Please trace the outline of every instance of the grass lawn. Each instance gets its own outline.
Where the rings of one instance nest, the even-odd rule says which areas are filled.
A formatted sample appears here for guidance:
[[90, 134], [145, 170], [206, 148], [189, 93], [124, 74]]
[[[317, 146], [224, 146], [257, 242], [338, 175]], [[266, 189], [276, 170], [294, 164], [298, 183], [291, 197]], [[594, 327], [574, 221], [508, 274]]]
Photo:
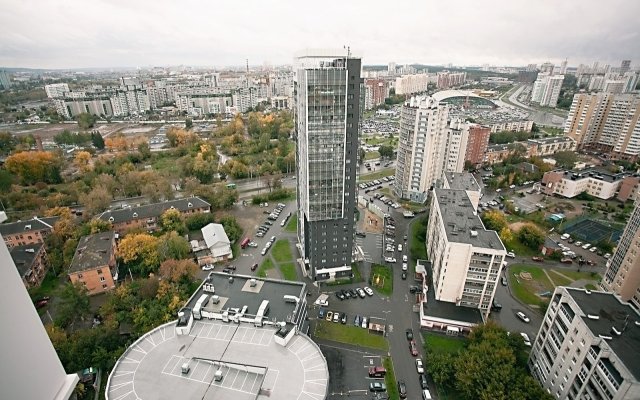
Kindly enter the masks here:
[[376, 151], [371, 151], [373, 152], [366, 152], [365, 155], [364, 159], [367, 160], [377, 159], [380, 158], [380, 153]]
[[549, 270], [548, 272], [555, 286], [569, 286], [573, 280], [569, 279], [565, 278], [565, 277], [558, 274], [553, 270]]
[[372, 285], [373, 289], [384, 295], [390, 296], [393, 291], [393, 276], [391, 267], [384, 265], [373, 264], [371, 268], [371, 277]]
[[352, 271], [354, 276], [353, 278], [353, 282], [360, 282], [362, 281], [362, 277], [360, 272], [359, 269], [359, 264], [357, 263], [352, 263]]
[[290, 247], [290, 243], [288, 239], [281, 239], [277, 240], [271, 251], [273, 257], [277, 263], [288, 263], [293, 262], [293, 258]]
[[386, 370], [385, 381], [387, 388], [388, 400], [399, 400], [399, 394], [392, 361], [390, 357], [383, 357], [383, 365]]
[[388, 343], [382, 335], [369, 333], [367, 329], [365, 329], [351, 325], [344, 325], [323, 320], [318, 320], [316, 324], [314, 335], [319, 338], [332, 341], [354, 345], [388, 351]]
[[515, 237], [516, 235], [514, 233], [514, 238], [509, 241], [504, 243], [508, 251], [513, 251], [516, 255], [521, 256], [539, 256], [541, 251], [532, 249], [527, 246], [523, 244]]
[[[538, 305], [544, 300], [536, 294], [548, 291], [553, 292], [555, 286], [546, 276], [540, 267], [521, 265], [516, 266], [511, 266], [509, 269], [509, 274], [508, 278], [510, 287], [513, 294], [521, 301], [526, 304]], [[527, 281], [520, 278], [519, 274], [524, 271], [531, 273], [532, 279]]]
[[279, 268], [282, 275], [283, 279], [290, 281], [296, 281], [298, 280], [298, 276], [297, 276], [295, 263], [291, 262], [287, 262], [289, 263], [283, 263], [279, 264]]
[[464, 349], [466, 341], [464, 338], [441, 335], [441, 334], [428, 333], [424, 333], [423, 335], [425, 346], [425, 350], [429, 352], [440, 353], [450, 353], [455, 354]]
[[51, 269], [50, 269], [45, 276], [40, 286], [36, 288], [29, 290], [29, 294], [33, 300], [37, 300], [39, 298], [47, 296], [51, 297], [56, 294], [57, 290], [60, 285], [60, 282]]
[[274, 265], [270, 258], [268, 258], [263, 261], [258, 270], [256, 275], [263, 278], [267, 276], [267, 271], [276, 267]]
[[395, 168], [385, 168], [374, 172], [360, 175], [358, 182], [365, 182], [374, 180], [382, 178], [386, 176], [390, 176], [395, 174]]
[[409, 244], [410, 254], [413, 259], [427, 259], [426, 244], [426, 233], [428, 216], [419, 216], [411, 225], [410, 228], [411, 234], [409, 240], [410, 240]]
[[180, 165], [176, 162], [176, 158], [166, 156], [155, 160], [152, 164], [153, 169], [161, 172], [165, 172], [174, 175], [178, 175], [180, 172]]
[[293, 233], [297, 232], [297, 214], [293, 214], [287, 223], [285, 227], [285, 231], [288, 232], [293, 232]]
[[567, 270], [560, 270], [560, 269], [557, 271], [573, 279], [574, 280], [581, 280], [581, 279], [598, 281], [602, 278], [601, 277], [598, 273], [592, 272], [587, 272]]
[[596, 290], [598, 289], [595, 285], [591, 284], [586, 284], [584, 288], [590, 290]]

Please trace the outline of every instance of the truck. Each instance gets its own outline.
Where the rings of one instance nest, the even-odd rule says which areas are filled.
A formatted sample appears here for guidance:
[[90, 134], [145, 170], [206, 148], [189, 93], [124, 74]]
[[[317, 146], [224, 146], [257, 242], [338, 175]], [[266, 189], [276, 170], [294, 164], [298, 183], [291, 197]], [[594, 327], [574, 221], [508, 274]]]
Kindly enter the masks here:
[[315, 302], [316, 305], [323, 306], [325, 307], [329, 305], [328, 300], [329, 297], [328, 294], [321, 294], [317, 299]]

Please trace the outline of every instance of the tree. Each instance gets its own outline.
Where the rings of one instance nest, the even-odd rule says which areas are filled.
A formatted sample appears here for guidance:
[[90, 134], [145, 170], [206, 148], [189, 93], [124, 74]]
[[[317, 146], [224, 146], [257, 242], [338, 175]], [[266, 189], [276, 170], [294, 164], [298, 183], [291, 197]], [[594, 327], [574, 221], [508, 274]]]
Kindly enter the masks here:
[[62, 165], [62, 160], [58, 156], [51, 152], [43, 151], [26, 151], [14, 154], [8, 157], [5, 162], [5, 167], [7, 171], [19, 177], [22, 183], [27, 185], [34, 184], [37, 182], [58, 183], [62, 181], [60, 174], [60, 170]]
[[84, 194], [80, 196], [80, 202], [84, 205], [85, 211], [89, 215], [94, 215], [106, 210], [109, 206], [111, 202], [112, 198], [111, 194], [103, 187], [95, 187], [90, 193]]
[[364, 163], [366, 154], [366, 152], [363, 147], [359, 147], [358, 153], [359, 157], [359, 161], [361, 164]]
[[193, 125], [193, 123], [192, 119], [188, 118], [185, 121], [185, 129], [189, 130], [192, 129]]
[[82, 172], [85, 173], [91, 170], [90, 162], [92, 157], [90, 152], [85, 151], [79, 151], [75, 153], [74, 162], [75, 166]]
[[487, 230], [494, 230], [497, 232], [501, 232], [503, 228], [509, 226], [503, 213], [497, 210], [491, 210], [484, 213], [481, 218]]
[[238, 240], [242, 234], [242, 229], [233, 216], [227, 215], [220, 218], [220, 224], [222, 224], [225, 231], [229, 239], [232, 243]]
[[82, 113], [76, 116], [76, 120], [78, 123], [79, 128], [84, 130], [92, 128], [97, 120], [97, 117], [88, 113]]
[[118, 183], [113, 176], [103, 173], [94, 178], [92, 185], [92, 187], [101, 187], [105, 189], [114, 199], [116, 191]]
[[536, 250], [540, 248], [544, 242], [545, 238], [545, 233], [539, 228], [535, 225], [530, 223], [521, 227], [516, 235], [521, 243], [530, 248]]
[[183, 222], [181, 212], [176, 209], [168, 209], [161, 215], [160, 222], [161, 229], [165, 232], [169, 232], [174, 231], [181, 235], [186, 234], [186, 229], [184, 221]]
[[94, 146], [95, 147], [100, 150], [101, 150], [105, 148], [105, 144], [104, 140], [102, 136], [99, 132], [92, 132], [91, 135], [91, 141]]
[[178, 282], [185, 278], [188, 281], [193, 281], [195, 278], [199, 269], [197, 265], [191, 260], [182, 260], [168, 259], [161, 264], [159, 271], [160, 276], [173, 282]]
[[556, 153], [552, 156], [557, 162], [558, 166], [569, 169], [573, 168], [578, 159], [576, 153], [572, 151], [561, 151]]
[[151, 157], [151, 150], [149, 145], [147, 141], [142, 141], [138, 144], [137, 149], [141, 155], [143, 160], [145, 160]]
[[393, 148], [391, 146], [381, 145], [378, 149], [379, 155], [380, 153], [381, 158], [385, 158], [389, 159], [393, 158], [394, 152]]
[[104, 220], [99, 219], [95, 218], [97, 219], [92, 219], [89, 224], [90, 230], [90, 234], [94, 234], [109, 231], [113, 229], [111, 222]]
[[0, 169], [0, 191], [5, 192], [11, 191], [10, 190], [13, 183], [13, 175], [7, 171], [3, 169]]
[[186, 228], [190, 231], [196, 231], [201, 229], [210, 223], [215, 223], [215, 218], [214, 214], [210, 213], [197, 213], [187, 217], [185, 220], [185, 224]]
[[60, 301], [57, 308], [56, 319], [56, 324], [63, 327], [66, 327], [75, 322], [82, 320], [90, 314], [89, 299], [86, 289], [83, 284], [78, 282], [74, 283], [68, 282], [63, 288], [60, 294]]
[[178, 235], [175, 231], [171, 231], [159, 238], [157, 250], [158, 257], [160, 261], [171, 259], [179, 259], [177, 260], [188, 258], [190, 254], [191, 248], [188, 241], [183, 237]]
[[0, 132], [0, 155], [7, 155], [11, 153], [15, 148], [18, 142], [15, 137], [11, 133], [7, 132]]
[[124, 237], [121, 241], [118, 248], [118, 257], [135, 272], [141, 275], [146, 275], [157, 270], [160, 262], [160, 258], [158, 252], [158, 247], [159, 239], [146, 233], [141, 233], [137, 234], [130, 234]]
[[502, 242], [507, 243], [511, 242], [514, 238], [513, 232], [508, 228], [510, 227], [504, 226], [499, 232], [499, 236], [502, 241]]

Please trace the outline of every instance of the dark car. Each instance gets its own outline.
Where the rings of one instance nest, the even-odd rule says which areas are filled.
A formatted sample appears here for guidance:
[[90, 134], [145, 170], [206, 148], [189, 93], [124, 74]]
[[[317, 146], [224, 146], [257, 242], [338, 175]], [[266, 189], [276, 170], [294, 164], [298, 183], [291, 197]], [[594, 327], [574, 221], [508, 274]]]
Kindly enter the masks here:
[[413, 332], [411, 328], [410, 328], [406, 330], [406, 336], [407, 340], [413, 340]]
[[399, 394], [401, 398], [406, 398], [407, 396], [407, 391], [405, 382], [403, 380], [399, 380], [398, 383], [398, 388]]
[[507, 279], [504, 277], [501, 278], [501, 283], [503, 286], [507, 286]]
[[543, 262], [544, 260], [544, 258], [538, 256], [534, 256], [533, 255], [532, 260], [538, 262]]
[[410, 286], [410, 293], [420, 293], [422, 291], [420, 287], [418, 286]]
[[340, 299], [340, 300], [344, 300], [345, 298], [345, 296], [343, 292], [341, 291], [336, 291], [335, 293], [336, 297]]
[[49, 298], [47, 297], [35, 301], [35, 305], [36, 309], [39, 309], [44, 307], [48, 304]]
[[258, 264], [256, 263], [254, 263], [251, 268], [251, 271], [254, 271], [258, 268]]
[[353, 289], [349, 289], [350, 298], [352, 299], [356, 299], [358, 296], [357, 292]]
[[385, 392], [386, 390], [386, 386], [384, 383], [380, 382], [371, 382], [369, 386], [369, 390], [372, 392]]
[[224, 273], [231, 274], [233, 274], [233, 270], [229, 268], [225, 268], [221, 271]]
[[403, 271], [401, 275], [401, 279], [404, 280], [408, 279], [407, 278], [407, 274], [406, 271]]
[[422, 389], [428, 389], [428, 385], [426, 377], [424, 374], [420, 374], [419, 376], [419, 380], [421, 388]]
[[346, 313], [341, 313], [340, 316], [340, 321], [342, 324], [346, 324], [347, 322], [347, 317]]
[[492, 310], [496, 311], [500, 311], [502, 309], [502, 305], [499, 303], [494, 299], [493, 302], [492, 306]]
[[359, 237], [366, 237], [366, 233], [364, 232], [356, 231], [355, 235]]
[[411, 340], [409, 343], [409, 347], [411, 355], [415, 357], [416, 356], [418, 356], [418, 351], [417, 346], [414, 340]]

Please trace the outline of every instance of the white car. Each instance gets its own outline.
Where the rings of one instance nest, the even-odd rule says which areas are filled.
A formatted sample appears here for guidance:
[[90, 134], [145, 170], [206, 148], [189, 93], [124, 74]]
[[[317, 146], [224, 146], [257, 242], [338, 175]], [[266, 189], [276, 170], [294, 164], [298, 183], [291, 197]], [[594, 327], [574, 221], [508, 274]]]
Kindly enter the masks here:
[[402, 271], [407, 271], [408, 267], [407, 263], [403, 263], [402, 266]]
[[206, 264], [202, 266], [202, 270], [205, 271], [209, 271], [214, 269], [214, 265], [212, 264]]
[[528, 323], [530, 322], [529, 316], [528, 318], [523, 312], [519, 311], [516, 314], [516, 316], [522, 320], [523, 322]]
[[591, 246], [591, 244], [587, 243], [586, 243], [582, 246], [583, 250], [584, 248], [585, 250], [590, 248]]
[[255, 242], [250, 242], [248, 245], [249, 247], [256, 248], [258, 247], [258, 244]]
[[417, 359], [416, 360], [416, 365], [417, 373], [419, 374], [423, 374], [424, 372], [424, 368], [422, 360], [419, 358]]
[[399, 252], [401, 252], [403, 247], [402, 244], [398, 244], [398, 247], [397, 248]]
[[403, 262], [407, 262], [408, 260], [408, 259], [407, 255], [403, 255]]
[[365, 291], [367, 295], [372, 296], [374, 295], [373, 291], [370, 287], [366, 286], [364, 287], [364, 291]]
[[566, 240], [570, 238], [570, 235], [567, 233], [563, 234], [560, 238], [563, 240]]
[[264, 255], [262, 256], [266, 255], [266, 254], [268, 250], [268, 248], [263, 248], [262, 252], [261, 250], [261, 255]]
[[605, 255], [604, 253], [604, 258], [607, 259], [608, 259], [612, 256], [611, 255], [610, 253], [606, 253]]
[[265, 249], [267, 249], [271, 247], [272, 243], [271, 241], [267, 242], [265, 245]]
[[395, 263], [396, 261], [397, 260], [393, 257], [385, 257], [385, 261], [389, 263]]
[[573, 244], [576, 246], [581, 246], [583, 243], [581, 241], [577, 241]]
[[368, 327], [368, 319], [367, 317], [363, 317], [362, 320], [361, 327], [365, 329]]
[[522, 337], [526, 346], [531, 347], [531, 343], [529, 337], [526, 333], [522, 332], [520, 334]]
[[515, 253], [513, 252], [508, 252], [506, 255], [506, 256], [511, 258], [515, 258]]
[[597, 248], [596, 247], [592, 247], [588, 250], [593, 253], [597, 251]]

